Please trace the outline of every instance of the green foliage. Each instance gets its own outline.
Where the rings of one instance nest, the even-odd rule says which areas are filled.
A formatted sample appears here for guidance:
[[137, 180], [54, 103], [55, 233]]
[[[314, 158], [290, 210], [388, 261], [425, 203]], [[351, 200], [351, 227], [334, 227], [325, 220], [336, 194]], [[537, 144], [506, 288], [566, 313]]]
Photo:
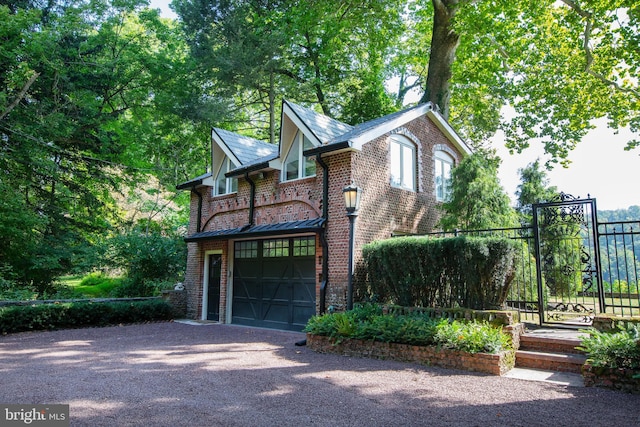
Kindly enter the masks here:
[[383, 314], [377, 305], [357, 305], [352, 311], [328, 314], [311, 317], [304, 331], [312, 334], [332, 337], [339, 341], [350, 338], [355, 339], [428, 346], [430, 345], [472, 353], [484, 352], [489, 353], [495, 353], [511, 348], [510, 339], [508, 335], [504, 333], [500, 327], [495, 327], [485, 322], [474, 322], [450, 321], [446, 319], [435, 319], [419, 313], [404, 315]]
[[368, 289], [361, 291], [370, 297], [376, 296], [378, 301], [406, 306], [437, 307], [462, 307], [476, 309], [486, 309], [499, 308], [505, 301], [515, 270], [516, 243], [506, 238], [473, 238], [463, 237], [435, 239], [416, 237], [403, 237], [373, 242], [363, 247], [364, 270]]
[[520, 183], [516, 191], [518, 211], [521, 215], [523, 223], [531, 223], [533, 215], [531, 210], [533, 204], [540, 203], [545, 203], [553, 201], [558, 195], [558, 189], [554, 186], [549, 188], [546, 172], [540, 168], [539, 159], [534, 162], [529, 164], [524, 168], [519, 170], [520, 178]]
[[517, 224], [514, 210], [510, 207], [510, 199], [500, 184], [497, 172], [500, 161], [493, 152], [478, 151], [466, 157], [452, 170], [451, 191], [451, 199], [443, 204], [444, 213], [439, 223], [446, 232], [456, 229], [475, 230], [512, 227]]
[[123, 280], [124, 279], [111, 277], [107, 276], [100, 272], [95, 272], [87, 275], [75, 286], [72, 287], [84, 296], [92, 298], [107, 297], [111, 296], [114, 292], [114, 290], [122, 286]]
[[487, 323], [465, 322], [455, 322], [440, 322], [437, 327], [434, 341], [439, 345], [443, 347], [470, 353], [476, 353], [480, 352], [493, 354], [511, 347], [509, 335], [502, 332], [500, 328], [491, 327]]
[[162, 290], [171, 289], [175, 286], [176, 280], [155, 280], [139, 279], [125, 278], [119, 286], [113, 288], [110, 295], [116, 298], [141, 297], [159, 296]]
[[251, 129], [255, 133], [261, 132], [274, 142], [277, 111], [284, 97], [296, 102], [317, 104], [324, 114], [356, 120], [381, 116], [392, 104], [384, 88], [384, 82], [390, 75], [385, 69], [385, 63], [403, 29], [402, 12], [404, 3], [397, 0], [382, 2], [368, 0], [349, 4], [320, 2], [308, 0], [293, 2], [279, 1], [265, 2], [213, 0], [176, 0], [173, 4], [186, 30], [192, 54], [204, 76], [209, 80], [217, 83], [216, 92], [228, 97], [239, 110], [251, 110], [251, 117], [241, 121], [255, 123], [257, 116], [264, 124], [261, 129]]
[[55, 329], [113, 325], [124, 323], [134, 323], [159, 320], [168, 320], [172, 318], [171, 306], [163, 300], [148, 300], [135, 302], [79, 303], [43, 304], [28, 306], [13, 306], [0, 309], [0, 334], [39, 330], [50, 330]]
[[136, 282], [141, 282], [145, 280], [179, 280], [183, 277], [186, 264], [186, 244], [181, 236], [168, 236], [154, 233], [146, 234], [135, 230], [129, 233], [119, 235], [108, 240], [106, 246], [108, 250], [106, 260], [111, 268], [120, 268], [126, 272], [128, 278]]
[[579, 349], [586, 352], [592, 365], [596, 366], [614, 368], [627, 368], [636, 369], [640, 368], [640, 325], [636, 324], [629, 324], [626, 329], [622, 328], [616, 332], [602, 332], [595, 329], [590, 329], [587, 337], [581, 338], [581, 345]]
[[[142, 183], [154, 182], [156, 188], [171, 188], [172, 194], [176, 184], [200, 173], [206, 163], [208, 146], [201, 137], [210, 127], [208, 114], [199, 114], [203, 109], [214, 115], [221, 113], [212, 97], [194, 96], [193, 89], [200, 86], [198, 81], [191, 83], [193, 67], [186, 54], [186, 43], [178, 26], [159, 19], [156, 12], [139, 10], [144, 2], [135, 0], [128, 2], [75, 2], [14, 3], [0, 7], [0, 170], [8, 172], [0, 175], [0, 263], [10, 267], [11, 277], [2, 273], [2, 277], [25, 289], [32, 289], [39, 294], [55, 292], [55, 280], [63, 274], [91, 271], [94, 266], [85, 262], [99, 237], [128, 228], [129, 213], [118, 193], [125, 195]], [[158, 197], [156, 205], [146, 207], [147, 219], [164, 217], [168, 203]], [[188, 206], [188, 194], [176, 198], [183, 207]], [[184, 102], [191, 99], [204, 100], [197, 106]], [[170, 209], [179, 213], [179, 207], [172, 205]]]

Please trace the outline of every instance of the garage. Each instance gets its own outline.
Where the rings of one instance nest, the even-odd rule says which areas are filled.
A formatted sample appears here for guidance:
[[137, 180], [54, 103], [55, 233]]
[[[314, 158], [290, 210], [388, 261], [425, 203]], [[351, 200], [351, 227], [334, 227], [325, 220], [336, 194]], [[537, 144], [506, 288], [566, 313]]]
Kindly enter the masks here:
[[290, 237], [234, 242], [234, 256], [231, 322], [235, 324], [300, 331], [304, 328], [309, 318], [316, 312], [315, 247], [315, 236]]

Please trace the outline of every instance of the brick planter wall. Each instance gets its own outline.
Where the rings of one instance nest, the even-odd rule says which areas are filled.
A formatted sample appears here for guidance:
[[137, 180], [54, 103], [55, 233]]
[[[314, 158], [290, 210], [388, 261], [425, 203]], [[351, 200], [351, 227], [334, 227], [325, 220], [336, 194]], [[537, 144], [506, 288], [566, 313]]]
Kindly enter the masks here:
[[405, 344], [388, 343], [350, 339], [337, 343], [331, 337], [307, 334], [307, 346], [316, 352], [337, 354], [352, 357], [363, 357], [419, 363], [424, 365], [479, 372], [495, 375], [503, 375], [514, 367], [515, 361], [515, 351], [507, 351], [496, 354], [477, 353], [473, 354], [427, 346], [417, 346]]
[[179, 318], [184, 318], [187, 312], [187, 304], [186, 291], [182, 290], [162, 290], [162, 299], [167, 302], [172, 306], [172, 312], [174, 317]]
[[640, 394], [640, 369], [609, 368], [603, 367], [596, 367], [586, 363], [582, 368], [582, 374], [584, 379], [584, 383], [587, 387], [592, 386], [606, 388], [636, 394]]

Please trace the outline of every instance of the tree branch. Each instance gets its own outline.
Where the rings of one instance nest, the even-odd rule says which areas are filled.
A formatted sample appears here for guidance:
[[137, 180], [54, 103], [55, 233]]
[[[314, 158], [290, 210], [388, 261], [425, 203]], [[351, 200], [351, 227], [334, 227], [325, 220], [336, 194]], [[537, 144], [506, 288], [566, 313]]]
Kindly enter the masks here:
[[593, 24], [593, 14], [587, 11], [582, 8], [572, 0], [560, 0], [585, 20], [585, 24], [583, 38], [583, 49], [585, 53], [585, 57], [586, 63], [584, 71], [607, 85], [614, 87], [617, 90], [624, 93], [628, 93], [634, 96], [635, 98], [640, 99], [640, 92], [633, 88], [625, 88], [618, 83], [591, 69], [594, 59], [593, 53], [590, 46], [590, 41]]
[[35, 81], [39, 77], [40, 73], [35, 72], [26, 83], [21, 90], [16, 98], [0, 116], [0, 120], [4, 119], [19, 103], [23, 98], [30, 87]]

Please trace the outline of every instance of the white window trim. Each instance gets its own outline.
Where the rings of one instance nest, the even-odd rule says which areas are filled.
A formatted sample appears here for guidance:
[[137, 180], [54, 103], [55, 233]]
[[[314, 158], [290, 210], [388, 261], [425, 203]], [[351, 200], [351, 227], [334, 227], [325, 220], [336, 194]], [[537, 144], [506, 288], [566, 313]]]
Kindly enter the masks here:
[[435, 196], [437, 201], [442, 202], [449, 200], [451, 194], [445, 190], [445, 194], [443, 198], [439, 196], [438, 191], [437, 177], [443, 173], [443, 166], [445, 163], [450, 165], [448, 181], [451, 182], [451, 172], [455, 166], [455, 158], [445, 150], [439, 149], [435, 151], [434, 158], [434, 190]]
[[213, 196], [219, 196], [231, 194], [235, 193], [238, 191], [233, 189], [234, 180], [238, 180], [235, 178], [225, 177], [225, 193], [218, 193], [218, 179], [220, 174], [226, 166], [225, 173], [233, 168], [233, 164], [229, 158], [225, 157], [221, 163], [220, 167], [214, 177]]
[[[304, 173], [306, 169], [305, 165], [307, 158], [303, 155], [304, 149], [304, 142], [305, 134], [299, 129], [295, 134], [293, 139], [285, 156], [284, 156], [282, 169], [281, 174], [281, 182], [289, 182], [306, 178], [315, 177], [316, 173], [306, 176], [305, 177]], [[298, 176], [295, 178], [287, 179], [287, 169], [288, 161], [287, 161], [296, 142], [296, 138], [298, 145]]]
[[[389, 160], [390, 169], [389, 182], [392, 187], [414, 192], [417, 192], [418, 186], [417, 180], [419, 176], [417, 155], [418, 153], [418, 147], [414, 142], [405, 136], [397, 134], [399, 135], [392, 135], [389, 141]], [[397, 185], [393, 183], [391, 172], [392, 165], [391, 164], [391, 156], [392, 144], [396, 144], [400, 146], [400, 170], [402, 175], [404, 176], [404, 170], [403, 166], [404, 162], [403, 156], [404, 150], [401, 148], [406, 147], [410, 148], [412, 157], [411, 166], [413, 170], [413, 179], [412, 186], [408, 187], [403, 185]]]

